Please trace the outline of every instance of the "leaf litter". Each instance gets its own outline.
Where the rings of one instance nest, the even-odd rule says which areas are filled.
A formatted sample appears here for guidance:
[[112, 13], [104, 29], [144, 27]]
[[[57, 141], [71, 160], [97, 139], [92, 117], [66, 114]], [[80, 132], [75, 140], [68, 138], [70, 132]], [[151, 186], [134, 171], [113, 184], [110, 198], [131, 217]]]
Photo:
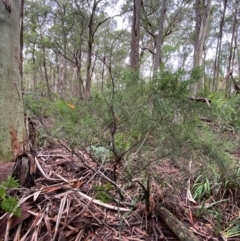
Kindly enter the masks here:
[[[19, 188], [11, 191], [19, 200], [21, 207], [21, 217], [17, 218], [10, 214], [0, 213], [0, 240], [26, 241], [30, 240], [43, 241], [73, 241], [77, 240], [90, 241], [118, 240], [135, 241], [179, 240], [169, 229], [164, 222], [158, 212], [159, 205], [163, 206], [169, 210], [191, 230], [199, 240], [219, 240], [214, 233], [215, 224], [211, 219], [207, 220], [203, 218], [195, 219], [193, 213], [197, 206], [193, 201], [186, 180], [186, 193], [178, 193], [174, 192], [170, 182], [165, 190], [161, 190], [158, 184], [151, 182], [151, 192], [149, 196], [149, 206], [147, 211], [145, 199], [143, 198], [144, 190], [137, 180], [126, 185], [126, 181], [120, 175], [117, 181], [113, 181], [112, 166], [111, 162], [102, 164], [94, 159], [88, 151], [71, 152], [62, 145], [37, 152], [35, 162], [41, 175], [35, 181], [35, 185], [30, 188]], [[166, 160], [158, 169], [158, 172], [178, 182], [180, 169]], [[239, 208], [232, 206], [232, 210], [239, 212]], [[226, 240], [240, 240], [232, 238]], [[229, 220], [234, 216], [230, 215]]]

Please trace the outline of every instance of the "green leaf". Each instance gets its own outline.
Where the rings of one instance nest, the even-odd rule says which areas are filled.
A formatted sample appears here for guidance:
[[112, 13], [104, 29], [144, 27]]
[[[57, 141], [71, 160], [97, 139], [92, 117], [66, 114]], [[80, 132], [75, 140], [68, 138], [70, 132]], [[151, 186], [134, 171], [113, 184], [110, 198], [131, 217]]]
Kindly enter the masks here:
[[0, 184], [0, 198], [3, 199], [5, 197], [6, 193], [6, 189], [2, 186]]
[[8, 197], [4, 199], [3, 199], [1, 203], [0, 204], [1, 208], [6, 212], [14, 214], [14, 215], [19, 217], [21, 215], [21, 211], [19, 206], [18, 208], [18, 200], [13, 197]]

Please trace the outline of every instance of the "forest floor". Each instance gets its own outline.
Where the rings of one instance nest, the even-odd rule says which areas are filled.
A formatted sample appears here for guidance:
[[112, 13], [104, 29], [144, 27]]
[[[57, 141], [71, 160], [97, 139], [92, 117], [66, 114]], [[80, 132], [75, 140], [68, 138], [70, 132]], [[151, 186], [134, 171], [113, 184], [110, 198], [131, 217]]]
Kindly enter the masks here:
[[[221, 233], [216, 234], [216, 223], [206, 216], [197, 218], [194, 213], [202, 209], [198, 204], [190, 201], [189, 190], [190, 180], [186, 180], [186, 170], [175, 165], [168, 159], [164, 160], [160, 166], [155, 166], [154, 174], [168, 184], [163, 187], [153, 182], [149, 183], [150, 187], [148, 197], [149, 202], [146, 206], [146, 190], [141, 184], [141, 180], [133, 180], [130, 184], [124, 180], [121, 166], [117, 171], [117, 180], [113, 182], [113, 166], [111, 161], [103, 164], [95, 160], [85, 151], [80, 150], [73, 152], [67, 150], [66, 145], [57, 144], [40, 150], [36, 154], [35, 161], [39, 170], [40, 174], [31, 188], [19, 188], [12, 192], [20, 199], [22, 214], [20, 218], [14, 217], [10, 219], [8, 215], [4, 214], [0, 218], [0, 240], [10, 240], [36, 240], [40, 241], [55, 240], [61, 241], [70, 240], [115, 241], [113, 240], [134, 241], [147, 240], [151, 241], [164, 240], [174, 241], [179, 239], [170, 230], [165, 218], [159, 213], [159, 208], [163, 207], [170, 211], [184, 226], [196, 236], [196, 240], [232, 240], [240, 240], [240, 238], [225, 239]], [[240, 209], [232, 203], [224, 202], [221, 207], [222, 215], [226, 220], [233, 216], [233, 211], [238, 214]], [[172, 189], [179, 182], [179, 190]]]

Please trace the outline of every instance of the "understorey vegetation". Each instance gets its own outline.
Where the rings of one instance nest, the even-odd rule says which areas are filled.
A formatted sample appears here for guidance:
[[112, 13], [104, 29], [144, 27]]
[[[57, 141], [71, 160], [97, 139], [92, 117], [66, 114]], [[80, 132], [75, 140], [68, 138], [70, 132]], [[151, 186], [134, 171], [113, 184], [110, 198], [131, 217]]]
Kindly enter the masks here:
[[[27, 92], [24, 98], [26, 110], [31, 117], [36, 120], [38, 127], [38, 146], [48, 147], [57, 142], [75, 155], [79, 149], [86, 151], [101, 166], [111, 166], [111, 181], [115, 183], [120, 179], [125, 185], [137, 181], [142, 189], [139, 194], [143, 199], [149, 211], [151, 207], [152, 182], [161, 190], [161, 198], [156, 202], [165, 203], [173, 196], [186, 199], [187, 205], [195, 204], [191, 214], [193, 219], [210, 219], [216, 236], [221, 235], [227, 238], [240, 235], [238, 214], [233, 212], [238, 205], [240, 166], [239, 162], [238, 145], [240, 123], [238, 119], [240, 98], [237, 94], [226, 98], [224, 93], [219, 92], [215, 94], [203, 94], [201, 98], [194, 98], [190, 97], [189, 85], [195, 80], [183, 80], [180, 72], [172, 72], [168, 70], [160, 74], [153, 79], [139, 78], [137, 85], [131, 85], [132, 73], [126, 70], [117, 78], [112, 78], [108, 88], [102, 88], [96, 84], [91, 98], [87, 100], [78, 100], [74, 98], [63, 99], [56, 95], [50, 100], [43, 93], [35, 92]], [[111, 202], [112, 198], [108, 193], [114, 187], [110, 182], [95, 185], [96, 198], [104, 202]], [[177, 173], [169, 174], [171, 167], [177, 168]], [[224, 208], [231, 203], [232, 207], [228, 211]], [[228, 220], [222, 219], [227, 212], [229, 216]], [[168, 169], [163, 171], [163, 165]]]

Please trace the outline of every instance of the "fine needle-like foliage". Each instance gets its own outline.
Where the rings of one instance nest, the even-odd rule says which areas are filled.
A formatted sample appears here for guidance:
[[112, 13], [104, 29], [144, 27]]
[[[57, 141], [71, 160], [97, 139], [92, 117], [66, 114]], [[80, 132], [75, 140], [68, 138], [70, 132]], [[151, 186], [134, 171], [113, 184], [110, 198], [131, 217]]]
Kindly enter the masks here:
[[[41, 122], [46, 118], [50, 124], [51, 128], [42, 127], [39, 131], [39, 141], [44, 145], [44, 139], [55, 141], [66, 141], [73, 149], [80, 146], [93, 153], [93, 156], [101, 161], [112, 160], [117, 165], [122, 164], [127, 178], [131, 180], [137, 176], [146, 176], [149, 172], [155, 180], [159, 180], [158, 173], [154, 172], [152, 168], [161, 165], [161, 161], [167, 158], [185, 169], [189, 164], [189, 159], [194, 164], [192, 171], [197, 173], [203, 169], [206, 176], [214, 169], [222, 179], [226, 178], [226, 168], [232, 168], [233, 164], [231, 157], [226, 150], [230, 150], [231, 146], [230, 142], [221, 142], [221, 133], [213, 129], [204, 119], [211, 118], [212, 123], [221, 118], [216, 114], [220, 106], [214, 103], [209, 107], [206, 103], [195, 101], [189, 98], [189, 89], [192, 79], [183, 80], [184, 73], [180, 70], [176, 72], [165, 70], [151, 80], [145, 79], [139, 79], [138, 85], [130, 82], [134, 76], [128, 71], [118, 75], [117, 79], [113, 76], [107, 87], [93, 93], [92, 98], [86, 101], [73, 99], [63, 100], [57, 96], [46, 105], [47, 99], [31, 93], [25, 96], [26, 107]], [[95, 85], [96, 88], [102, 87]]]

